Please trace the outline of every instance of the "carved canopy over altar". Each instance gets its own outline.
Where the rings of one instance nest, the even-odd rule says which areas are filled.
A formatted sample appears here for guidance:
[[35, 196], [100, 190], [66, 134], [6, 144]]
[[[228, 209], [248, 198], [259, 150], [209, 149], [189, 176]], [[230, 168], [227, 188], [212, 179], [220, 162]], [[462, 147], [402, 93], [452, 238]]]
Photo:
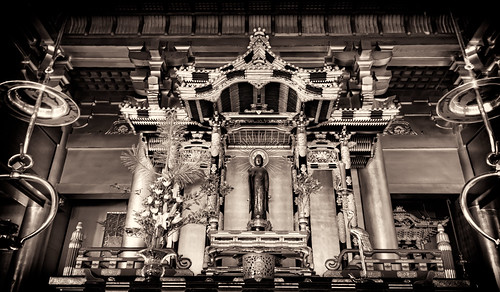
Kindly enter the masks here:
[[177, 73], [181, 81], [179, 88], [180, 95], [191, 117], [200, 121], [211, 116], [210, 108], [204, 109], [204, 106], [208, 106], [207, 102], [214, 103], [213, 110], [224, 113], [233, 114], [269, 114], [291, 116], [301, 111], [303, 103], [314, 100], [320, 100], [328, 104], [327, 108], [331, 111], [340, 93], [344, 70], [327, 66], [320, 70], [304, 70], [289, 63], [274, 54], [264, 29], [258, 28], [250, 38], [250, 43], [247, 51], [232, 62], [215, 70], [197, 70], [194, 66], [182, 67]]
[[267, 117], [291, 117], [303, 111], [309, 120], [318, 126], [324, 125], [337, 126], [346, 124], [356, 127], [369, 125], [383, 128], [398, 112], [398, 107], [392, 102], [393, 98], [375, 99], [374, 94], [379, 92], [375, 90], [376, 82], [365, 78], [366, 73], [359, 69], [351, 73], [343, 68], [328, 66], [313, 70], [302, 69], [284, 60], [272, 52], [269, 38], [264, 29], [256, 28], [251, 36], [247, 51], [232, 62], [214, 70], [197, 69], [196, 64], [181, 68], [176, 72], [180, 82], [178, 90], [187, 112], [192, 119], [203, 123], [206, 119], [210, 119], [215, 111], [230, 117], [242, 114], [252, 119], [261, 114]]
[[[315, 161], [321, 159], [315, 154], [331, 156], [328, 141], [336, 141], [339, 133], [346, 130], [350, 135], [352, 168], [363, 167], [373, 154], [373, 146], [377, 133], [390, 132], [391, 123], [399, 112], [400, 105], [394, 103], [394, 96], [375, 96], [384, 93], [383, 82], [372, 74], [370, 69], [384, 65], [363, 53], [356, 58], [357, 65], [349, 69], [329, 66], [313, 70], [300, 68], [290, 63], [273, 53], [269, 38], [264, 29], [256, 28], [251, 36], [247, 51], [228, 64], [215, 69], [196, 68], [196, 62], [175, 67], [178, 83], [175, 87], [182, 106], [176, 109], [178, 122], [190, 125], [191, 132], [206, 140], [210, 139], [211, 122], [215, 116], [222, 120], [222, 130], [228, 147], [266, 146], [273, 147], [290, 148], [293, 140], [292, 135], [297, 132], [297, 126], [304, 127], [307, 139]], [[157, 125], [161, 122], [169, 109], [159, 106], [158, 99], [161, 94], [159, 81], [154, 75], [148, 78], [147, 91], [147, 105], [142, 106], [126, 103], [120, 108], [123, 116], [134, 132], [154, 133]], [[389, 61], [391, 51], [386, 52]]]
[[[353, 167], [363, 167], [371, 156], [376, 134], [381, 133], [399, 112], [399, 106], [393, 103], [394, 96], [380, 98], [374, 95], [381, 93], [379, 81], [366, 71], [366, 57], [360, 56], [356, 59], [364, 66], [354, 66], [354, 70], [329, 66], [312, 70], [300, 68], [290, 63], [273, 53], [269, 37], [263, 28], [256, 28], [251, 36], [247, 51], [228, 64], [215, 69], [197, 68], [196, 62], [175, 68], [178, 82], [176, 92], [181, 100], [182, 108], [178, 110], [179, 122], [191, 124], [199, 132], [209, 133], [211, 119], [218, 115], [223, 121], [222, 131], [227, 134], [226, 145], [232, 147], [265, 146], [287, 148], [291, 147], [293, 134], [299, 124], [306, 127], [308, 142], [312, 143], [313, 159], [318, 160], [315, 154], [334, 155], [323, 149], [326, 141], [336, 141], [335, 135], [346, 129], [351, 134]], [[129, 123], [136, 128], [140, 128], [147, 124], [153, 125], [161, 120], [163, 109], [151, 102], [158, 97], [158, 85], [153, 82], [149, 84], [148, 107], [140, 108], [129, 105], [122, 106], [122, 112]], [[380, 66], [377, 61], [373, 66]], [[390, 56], [390, 50], [386, 54]]]
[[[233, 61], [216, 69], [197, 68], [196, 63], [175, 67], [177, 81], [176, 94], [181, 102], [179, 108], [164, 108], [159, 106], [161, 97], [159, 81], [155, 75], [148, 78], [146, 108], [124, 103], [121, 109], [124, 118], [136, 132], [140, 132], [145, 136], [150, 154], [157, 150], [162, 141], [155, 130], [162, 122], [166, 113], [176, 113], [177, 123], [187, 125], [186, 140], [181, 149], [186, 161], [193, 161], [212, 174], [233, 186], [234, 190], [227, 197], [211, 196], [210, 242], [205, 251], [204, 269], [208, 273], [224, 273], [232, 269], [241, 270], [230, 258], [237, 254], [244, 256], [251, 252], [259, 251], [268, 255], [279, 254], [288, 260], [299, 259], [300, 267], [288, 261], [282, 263], [286, 273], [311, 274], [313, 267], [312, 261], [319, 263], [314, 269], [316, 273], [324, 272], [323, 262], [342, 248], [350, 248], [357, 244], [348, 231], [357, 226], [356, 201], [354, 197], [351, 169], [364, 167], [373, 155], [377, 134], [382, 133], [399, 112], [399, 106], [393, 103], [394, 96], [380, 98], [375, 96], [384, 92], [374, 75], [370, 73], [370, 61], [374, 67], [381, 65], [365, 54], [358, 55], [356, 66], [343, 68], [328, 66], [316, 69], [304, 69], [287, 62], [271, 50], [270, 39], [264, 29], [256, 28], [251, 36], [247, 50]], [[246, 170], [250, 168], [252, 153], [258, 150], [263, 154], [264, 164], [271, 177], [269, 191], [271, 198], [268, 219], [263, 229], [267, 234], [253, 234], [256, 222], [243, 210], [248, 210], [249, 194]], [[315, 175], [323, 181], [324, 187], [317, 198], [309, 199], [311, 191], [307, 191], [305, 197], [299, 197], [297, 181], [315, 170], [322, 170]], [[309, 228], [320, 218], [331, 220], [330, 227], [315, 233]], [[336, 243], [322, 249], [321, 241], [337, 237]], [[299, 246], [290, 246], [287, 240], [296, 236], [301, 238]], [[226, 231], [233, 242], [227, 247], [223, 239]], [[286, 250], [276, 242], [287, 242]], [[285, 237], [275, 242], [278, 233]], [[306, 243], [311, 235], [313, 246]], [[311, 251], [316, 246], [314, 260]], [[218, 261], [225, 258], [222, 267]], [[261, 250], [255, 249], [258, 242]], [[272, 241], [264, 240], [267, 235]]]

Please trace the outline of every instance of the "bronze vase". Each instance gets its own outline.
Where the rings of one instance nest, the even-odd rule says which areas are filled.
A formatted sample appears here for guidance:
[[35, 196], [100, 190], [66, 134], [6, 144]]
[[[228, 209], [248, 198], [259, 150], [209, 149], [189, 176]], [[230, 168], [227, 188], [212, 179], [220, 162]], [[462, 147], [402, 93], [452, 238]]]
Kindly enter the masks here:
[[161, 277], [165, 274], [165, 269], [163, 263], [166, 258], [172, 254], [171, 250], [166, 249], [168, 250], [149, 248], [138, 251], [138, 253], [144, 260], [144, 264], [141, 271], [142, 275], [145, 279], [145, 281], [150, 282], [159, 281]]

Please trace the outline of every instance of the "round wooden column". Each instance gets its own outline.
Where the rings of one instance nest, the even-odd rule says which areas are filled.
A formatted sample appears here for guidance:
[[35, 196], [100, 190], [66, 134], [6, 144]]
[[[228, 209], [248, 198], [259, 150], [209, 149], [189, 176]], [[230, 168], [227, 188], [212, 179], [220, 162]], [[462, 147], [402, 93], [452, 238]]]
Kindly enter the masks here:
[[[11, 278], [10, 291], [20, 291], [32, 289], [31, 285], [36, 285], [37, 281], [41, 274], [44, 263], [47, 248], [52, 228], [52, 224], [47, 228], [36, 236], [26, 241], [22, 248], [18, 250], [12, 258], [8, 273]], [[49, 214], [51, 204], [59, 204], [59, 202], [47, 202], [43, 207], [33, 201], [29, 201], [27, 205], [21, 226], [19, 232], [19, 237], [21, 238], [31, 233], [40, 227], [41, 223], [46, 219]], [[59, 181], [65, 161], [67, 152], [66, 148], [66, 144], [70, 130], [70, 126], [61, 126], [62, 133], [59, 144], [57, 145], [49, 172], [47, 181], [55, 187], [56, 187]]]
[[359, 172], [361, 195], [363, 203], [363, 210], [367, 231], [370, 235], [370, 239], [374, 249], [394, 249], [398, 248], [397, 238], [395, 229], [391, 196], [389, 191], [385, 168], [382, 147], [378, 138], [376, 144], [374, 145], [375, 149], [374, 157], [369, 161], [365, 168], [360, 169]]
[[[132, 179], [129, 201], [128, 200], [127, 212], [125, 222], [125, 230], [132, 228], [139, 228], [140, 226], [135, 220], [135, 212], [139, 211], [143, 208], [142, 203], [143, 198], [144, 198], [150, 194], [150, 185], [154, 178], [153, 174], [149, 175], [145, 175], [140, 173], [134, 173]], [[122, 245], [124, 247], [145, 247], [145, 244], [142, 238], [136, 236], [132, 236], [126, 232], [125, 232]], [[145, 142], [143, 138], [140, 134], [138, 143], [139, 147], [138, 151], [147, 154], [146, 150], [147, 151]], [[144, 158], [146, 159], [146, 155]]]

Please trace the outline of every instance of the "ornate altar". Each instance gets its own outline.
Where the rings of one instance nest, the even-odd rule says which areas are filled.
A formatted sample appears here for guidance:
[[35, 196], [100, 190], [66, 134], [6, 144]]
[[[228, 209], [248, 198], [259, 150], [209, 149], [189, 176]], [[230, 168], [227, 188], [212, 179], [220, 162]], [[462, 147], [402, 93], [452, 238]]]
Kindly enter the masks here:
[[[372, 288], [412, 290], [414, 284], [439, 286], [439, 279], [456, 280], [455, 262], [465, 266], [461, 250], [485, 251], [482, 261], [493, 268], [497, 251], [475, 243], [459, 217], [439, 220], [415, 216], [400, 207], [393, 208], [394, 202], [406, 201], [412, 207], [420, 193], [433, 200], [459, 203], [466, 220], [489, 241], [500, 244], [487, 220], [481, 217], [496, 189], [481, 194], [469, 209], [468, 190], [482, 178], [498, 178], [498, 149], [488, 119], [498, 117], [498, 59], [495, 44], [496, 28], [490, 23], [478, 24], [484, 14], [455, 16], [424, 5], [339, 5], [330, 1], [270, 1], [180, 2], [103, 5], [85, 5], [49, 14], [42, 3], [18, 10], [30, 18], [18, 17], [8, 48], [9, 65], [18, 62], [22, 80], [3, 82], [3, 112], [30, 123], [21, 151], [6, 162], [12, 173], [1, 176], [7, 183], [3, 195], [21, 210], [4, 203], [7, 214], [16, 213], [13, 222], [19, 223], [19, 239], [15, 235], [15, 224], [4, 224], [3, 245], [17, 252], [6, 256], [14, 282], [30, 282], [39, 266], [50, 272], [58, 263], [63, 276], [50, 278], [55, 290], [80, 290], [191, 290], [318, 290]], [[54, 188], [33, 176], [21, 174], [32, 167], [33, 161], [26, 152], [32, 132], [38, 147], [34, 154], [44, 158], [32, 171], [46, 177]], [[23, 126], [2, 115], [6, 122], [6, 156]], [[43, 244], [56, 242], [65, 233], [65, 240], [47, 250], [34, 242], [21, 250], [24, 241], [38, 234]], [[483, 166], [497, 167], [496, 172], [478, 176], [465, 185], [459, 198], [454, 196], [469, 176], [484, 170]], [[26, 235], [44, 216], [32, 207], [50, 207], [50, 215], [37, 231]], [[490, 138], [491, 151], [485, 162], [476, 162], [485, 138]], [[137, 167], [118, 161], [132, 152]], [[119, 221], [108, 218], [102, 223], [104, 213], [119, 212]], [[432, 211], [442, 214], [445, 210], [436, 204]], [[37, 188], [42, 183], [52, 198]], [[467, 126], [482, 120], [485, 127]], [[454, 234], [451, 240], [445, 232], [445, 225]], [[61, 224], [48, 224], [57, 215]], [[456, 214], [449, 203], [448, 215]], [[62, 129], [43, 130], [50, 125]], [[147, 167], [147, 174], [135, 170]], [[58, 204], [56, 191], [63, 197]], [[467, 282], [465, 268], [461, 276]]]
[[[350, 248], [358, 244], [348, 231], [358, 226], [359, 199], [354, 196], [351, 169], [362, 168], [373, 155], [373, 147], [376, 137], [400, 110], [392, 99], [376, 100], [374, 83], [364, 79], [346, 95], [343, 86], [353, 78], [350, 73], [338, 67], [325, 65], [322, 69], [308, 70], [297, 67], [272, 52], [268, 36], [264, 29], [256, 28], [251, 36], [247, 51], [228, 64], [214, 70], [196, 68], [192, 63], [176, 68], [176, 77], [179, 81], [175, 88], [184, 106], [178, 113], [178, 122], [188, 125], [188, 142], [184, 148], [186, 159], [192, 159], [222, 182], [234, 187], [230, 194], [210, 196], [211, 212], [209, 234], [203, 262], [203, 273], [209, 275], [248, 274], [246, 269], [264, 268], [256, 274], [272, 278], [268, 265], [246, 265], [258, 258], [264, 262], [272, 261], [275, 273], [307, 275], [316, 274], [312, 261], [319, 261], [320, 270], [327, 257], [320, 252], [314, 260], [310, 241], [319, 242], [328, 236], [338, 237], [336, 246]], [[150, 77], [147, 90], [149, 106], [143, 109], [126, 103], [121, 110], [125, 120], [137, 131], [142, 131], [147, 138], [149, 151], [153, 153], [162, 142], [154, 135], [155, 125], [162, 120], [164, 109], [156, 106], [159, 89], [158, 82]], [[246, 174], [257, 152], [263, 157], [263, 163], [270, 176], [268, 219], [250, 219], [246, 212], [249, 201]], [[319, 219], [322, 212], [336, 222], [336, 229], [327, 228], [323, 235], [311, 235], [312, 224]], [[323, 189], [314, 171], [331, 173], [330, 186]], [[318, 205], [315, 193], [331, 202], [331, 207]], [[352, 97], [353, 93], [365, 96], [363, 101]], [[366, 76], [368, 68], [360, 68], [359, 74]]]
[[441, 220], [428, 218], [420, 218], [408, 212], [401, 206], [397, 206], [394, 210], [394, 218], [398, 242], [400, 248], [419, 249], [425, 249], [425, 245], [431, 240], [431, 237], [435, 236], [438, 232], [438, 225], [446, 226], [449, 219], [447, 218]]
[[[361, 65], [354, 74], [338, 67], [326, 65], [322, 69], [308, 70], [297, 67], [272, 52], [268, 36], [264, 29], [256, 28], [251, 36], [247, 51], [232, 62], [213, 70], [196, 68], [193, 63], [175, 67], [177, 82], [172, 88], [183, 107], [165, 108], [159, 106], [163, 97], [158, 75], [147, 78], [147, 104], [124, 103], [121, 108], [124, 123], [145, 139], [148, 155], [155, 158], [155, 152], [167, 150], [158, 130], [166, 115], [175, 116], [175, 123], [185, 127], [184, 140], [179, 150], [182, 161], [199, 166], [207, 175], [207, 182], [195, 182], [181, 191], [186, 192], [199, 189], [207, 195], [206, 216], [199, 228], [184, 232], [181, 228], [178, 249], [174, 255], [181, 259], [188, 258], [192, 264], [188, 271], [180, 263], [168, 270], [174, 275], [203, 275], [209, 277], [231, 277], [247, 282], [275, 281], [288, 277], [302, 277], [325, 276], [342, 280], [349, 277], [359, 279], [394, 276], [405, 278], [422, 277], [430, 268], [444, 273], [440, 250], [424, 250], [416, 252], [372, 248], [364, 224], [360, 194], [355, 188], [355, 176], [375, 155], [378, 133], [395, 134], [400, 123], [391, 123], [399, 112], [399, 106], [394, 101], [394, 96], [376, 100], [384, 81], [375, 82], [370, 77], [370, 62], [382, 70], [387, 62], [376, 62], [366, 56], [359, 60]], [[264, 218], [252, 218], [248, 170], [255, 166], [254, 159], [257, 155], [262, 157], [262, 166], [269, 174], [268, 199]], [[413, 240], [421, 246], [436, 230], [419, 224], [429, 224], [407, 216], [399, 220], [396, 209], [394, 217], [397, 229], [409, 220], [420, 229], [398, 229], [400, 240]], [[400, 259], [379, 259], [377, 254], [396, 254]], [[362, 270], [348, 275], [343, 270], [360, 265]]]
[[[287, 232], [259, 231], [210, 231], [209, 236], [210, 245], [206, 247], [204, 263], [204, 268], [207, 275], [214, 275], [227, 274], [238, 275], [243, 272], [244, 278], [249, 279], [253, 278], [259, 281], [251, 272], [258, 275], [266, 274], [266, 278], [274, 278], [276, 274], [277, 276], [296, 275], [302, 275], [309, 276], [313, 274], [312, 248], [307, 245], [308, 237], [308, 232], [292, 231]], [[288, 259], [301, 262], [297, 267], [290, 267], [283, 263]], [[227, 258], [236, 259], [236, 261], [227, 261], [234, 264], [217, 264], [218, 260], [222, 262], [222, 258]], [[250, 262], [262, 260], [273, 262], [265, 265], [256, 265]], [[271, 271], [268, 270], [272, 267]]]

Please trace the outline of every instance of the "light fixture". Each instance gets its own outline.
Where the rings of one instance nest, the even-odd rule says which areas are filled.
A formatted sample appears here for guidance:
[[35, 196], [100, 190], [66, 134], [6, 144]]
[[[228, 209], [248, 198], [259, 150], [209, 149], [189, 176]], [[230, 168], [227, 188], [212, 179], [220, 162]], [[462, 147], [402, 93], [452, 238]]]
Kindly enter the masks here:
[[495, 168], [495, 171], [482, 174], [474, 177], [465, 184], [461, 192], [459, 200], [461, 210], [466, 220], [476, 231], [489, 240], [493, 241], [497, 247], [500, 245], [500, 238], [496, 239], [478, 226], [474, 220], [467, 206], [467, 197], [471, 188], [479, 182], [493, 177], [500, 178], [500, 160], [499, 145], [495, 138], [493, 130], [489, 120], [500, 115], [500, 78], [496, 77], [492, 78], [486, 78], [477, 80], [473, 70], [474, 66], [469, 59], [456, 21], [452, 15], [452, 20], [460, 47], [465, 63], [464, 67], [470, 75], [471, 81], [464, 84], [452, 90], [442, 97], [436, 106], [436, 111], [439, 117], [447, 121], [455, 123], [470, 123], [483, 122], [487, 133], [490, 146], [490, 152], [486, 158], [486, 163], [490, 166]]
[[[37, 229], [21, 238], [17, 238], [12, 234], [7, 234], [8, 240], [2, 241], [5, 246], [1, 246], [0, 248], [7, 248], [13, 250], [17, 250], [22, 247], [25, 241], [37, 235], [48, 227], [55, 218], [58, 208], [59, 199], [56, 191], [52, 185], [46, 180], [38, 176], [24, 173], [24, 172], [32, 167], [34, 163], [33, 159], [28, 153], [28, 148], [35, 125], [46, 126], [61, 126], [68, 125], [76, 121], [80, 115], [79, 109], [73, 100], [65, 94], [59, 91], [47, 86], [50, 76], [54, 72], [53, 67], [54, 63], [58, 57], [63, 56], [59, 47], [64, 27], [64, 23], [55, 41], [53, 57], [44, 71], [44, 75], [40, 83], [22, 80], [7, 81], [0, 84], [0, 92], [1, 98], [0, 102], [3, 102], [11, 115], [18, 119], [29, 122], [24, 141], [20, 146], [20, 153], [13, 155], [8, 161], [7, 166], [12, 169], [10, 174], [0, 174], [0, 180], [20, 181], [26, 184], [26, 181], [35, 182], [37, 186], [41, 186], [50, 194], [50, 211], [47, 217]], [[33, 186], [34, 190], [36, 194], [41, 194], [41, 192]]]

